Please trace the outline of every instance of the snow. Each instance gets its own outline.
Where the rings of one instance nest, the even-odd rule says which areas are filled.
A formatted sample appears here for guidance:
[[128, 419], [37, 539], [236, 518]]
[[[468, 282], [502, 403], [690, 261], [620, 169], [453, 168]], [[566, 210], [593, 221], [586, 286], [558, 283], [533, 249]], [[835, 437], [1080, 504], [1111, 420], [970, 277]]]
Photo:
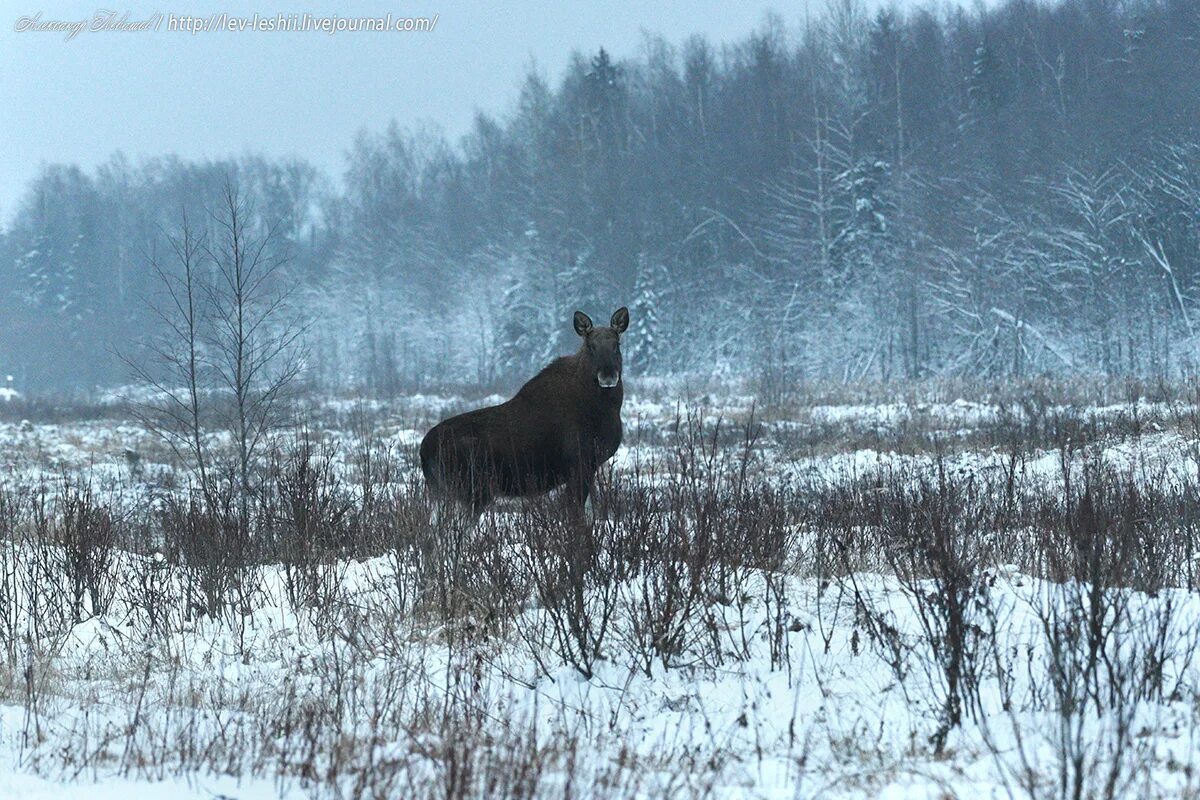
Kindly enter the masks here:
[[[67, 781], [44, 778], [21, 770], [14, 764], [0, 761], [0, 797], [16, 800], [161, 800], [166, 797], [181, 800], [213, 800], [217, 798], [237, 798], [241, 800], [265, 800], [282, 797], [270, 780], [243, 780], [219, 776], [189, 776], [185, 779], [158, 781], [136, 780], [117, 777], [95, 782], [84, 780]], [[308, 797], [307, 793], [298, 790], [281, 795], [285, 797]], [[18, 709], [8, 707], [9, 716]]]
[[[392, 560], [385, 556], [337, 564], [346, 596], [335, 608], [297, 612], [287, 599], [282, 569], [267, 566], [252, 611], [234, 622], [192, 618], [164, 637], [139, 624], [124, 595], [137, 584], [138, 558], [123, 558], [120, 596], [108, 613], [70, 626], [65, 635], [17, 641], [0, 701], [0, 797], [20, 798], [311, 797], [315, 788], [293, 777], [280, 782], [271, 771], [304, 741], [284, 724], [297, 713], [331, 736], [335, 729], [358, 747], [331, 782], [347, 793], [368, 755], [406, 769], [407, 780], [434, 781], [443, 737], [464, 734], [434, 713], [462, 702], [474, 726], [486, 725], [496, 756], [524, 741], [546, 748], [572, 741], [583, 760], [572, 767], [581, 785], [638, 773], [636, 796], [759, 798], [830, 797], [1037, 797], [1055, 793], [1060, 718], [1031, 701], [1045, 686], [1047, 652], [1036, 613], [1062, 604], [1065, 590], [1000, 563], [989, 570], [988, 600], [1000, 619], [995, 652], [1007, 659], [1005, 675], [985, 669], [979, 712], [950, 733], [945, 756], [929, 748], [943, 689], [909, 591], [891, 577], [866, 572], [848, 578], [914, 650], [904, 683], [872, 644], [853, 603], [816, 575], [746, 571], [743, 595], [707, 608], [725, 656], [720, 663], [700, 663], [684, 650], [669, 668], [654, 660], [647, 672], [627, 659], [622, 639], [637, 636], [634, 614], [643, 591], [634, 580], [621, 585], [610, 645], [590, 680], [557, 660], [548, 641], [532, 642], [521, 631], [539, 630], [548, 613], [533, 604], [492, 638], [460, 637], [455, 630], [394, 613], [396, 577]], [[89, 475], [119, 496], [142, 498], [157, 470], [171, 470], [170, 461], [136, 425], [111, 421], [0, 424], [0, 472], [21, 483], [51, 479], [65, 469]], [[1147, 771], [1138, 777], [1148, 796], [1177, 797], [1190, 786], [1187, 773], [1197, 767], [1195, 687], [1200, 686], [1200, 662], [1182, 650], [1165, 667], [1184, 692], [1139, 703], [1133, 711]], [[893, 430], [922, 418], [956, 430], [991, 424], [1008, 410], [960, 398], [951, 402], [816, 406], [768, 425]], [[774, 481], [806, 476], [837, 484], [907, 464], [931, 463], [932, 455], [861, 448], [818, 454], [787, 454], [768, 438], [762, 470]], [[1166, 464], [1177, 481], [1195, 480], [1194, 443], [1176, 430], [1094, 442], [1089, 453], [1125, 472]], [[462, 399], [423, 395], [373, 407], [384, 443], [405, 452], [416, 448], [422, 429], [407, 426], [415, 410], [435, 415], [463, 405]], [[1170, 601], [1181, 642], [1200, 627], [1200, 594], [1168, 590], [1153, 596], [1129, 592], [1131, 618], [1150, 615]], [[632, 396], [625, 415], [668, 430], [681, 407], [663, 400]], [[1080, 734], [1100, 763], [1112, 741], [1111, 718], [1085, 716]], [[21, 692], [21, 664], [37, 664], [47, 682], [33, 722]], [[952, 470], [1001, 469], [1005, 454], [970, 449], [949, 456]], [[713, 398], [702, 418], [731, 420], [750, 412], [753, 397]], [[1023, 468], [1030, 479], [1051, 481], [1062, 472], [1059, 452], [1034, 453]], [[625, 445], [613, 460], [618, 472], [656, 458], [661, 445]], [[547, 784], [566, 779], [569, 758], [546, 755]], [[122, 454], [126, 449], [145, 454], [148, 477], [134, 479]], [[1131, 414], [1130, 405], [1088, 409], [1102, 419]], [[353, 696], [361, 707], [329, 712], [333, 699]], [[1018, 779], [1027, 765], [1041, 782], [1030, 791]], [[187, 749], [208, 746], [229, 751], [209, 759]], [[333, 757], [332, 740], [319, 738], [319, 761]], [[347, 401], [329, 401], [324, 407], [334, 414], [353, 410]], [[366, 710], [385, 701], [390, 713], [374, 720]], [[771, 585], [783, 600], [774, 611], [766, 605]], [[1165, 416], [1165, 410], [1142, 406], [1138, 414]], [[325, 431], [334, 441], [350, 440], [345, 432]], [[771, 646], [782, 624], [781, 653]]]
[[[768, 622], [760, 605], [752, 602], [737, 626], [729, 626], [730, 647], [745, 632], [751, 640], [751, 656], [716, 668], [655, 665], [649, 677], [617, 659], [602, 663], [589, 681], [564, 666], [543, 674], [516, 637], [491, 645], [477, 645], [456, 653], [435, 641], [414, 642], [411, 653], [359, 658], [290, 613], [277, 595], [249, 619], [244, 657], [231, 632], [205, 622], [161, 649], [185, 660], [178, 682], [190, 685], [193, 692], [256, 698], [245, 707], [266, 714], [287, 685], [318, 681], [293, 703], [322, 691], [314, 666], [329, 657], [348, 659], [346, 668], [369, 685], [371, 676], [420, 662], [422, 690], [439, 696], [452, 691], [454, 670], [473, 663], [480, 703], [492, 714], [540, 737], [581, 736], [597, 770], [622, 753], [645, 764], [649, 787], [678, 779], [670, 765], [691, 753], [707, 759], [723, 753], [724, 763], [699, 769], [694, 777], [717, 797], [778, 798], [802, 796], [837, 796], [945, 796], [938, 792], [1004, 797], [1005, 771], [1019, 769], [1009, 727], [1023, 729], [1026, 753], [1039, 770], [1054, 775], [1053, 716], [1004, 712], [994, 686], [985, 693], [987, 726], [968, 724], [951, 738], [951, 759], [933, 758], [919, 744], [930, 735], [937, 685], [916, 673], [902, 688], [886, 664], [870, 651], [848, 608], [835, 609], [811, 580], [788, 581], [790, 627], [786, 663], [771, 666], [766, 641]], [[63, 737], [78, 747], [113, 724], [119, 733], [128, 722], [128, 699], [107, 688], [112, 672], [137, 671], [145, 656], [142, 645], [115, 619], [77, 624], [60, 655], [62, 677], [71, 694], [93, 697], [92, 719], [83, 721], [66, 709], [57, 712]], [[178, 782], [133, 781], [99, 768], [93, 776], [103, 788], [62, 780], [62, 775], [33, 776], [19, 767], [23, 708], [4, 707], [0, 786], [8, 797], [149, 797], [167, 791], [189, 798], [221, 794], [248, 798], [274, 796], [275, 788], [260, 778], [239, 781], [198, 773]], [[1005, 570], [996, 590], [996, 606], [1011, 611], [1002, 648], [1036, 647], [1036, 623], [1026, 611], [1036, 597], [1049, 591], [1042, 583]], [[1191, 712], [1183, 700], [1147, 707], [1138, 719], [1181, 764], [1196, 760], [1178, 726], [1190, 724]], [[890, 607], [899, 630], [914, 635], [918, 626], [902, 590], [888, 579], [862, 574], [863, 593]], [[387, 568], [383, 561], [358, 565], [351, 582], [360, 587], [385, 586]], [[147, 707], [142, 725], [171, 731], [165, 708]], [[1155, 775], [1169, 793], [1185, 785], [1182, 775]], [[1200, 679], [1196, 664], [1177, 664], [1188, 684]], [[1177, 599], [1192, 617], [1200, 616], [1197, 598], [1182, 596]], [[372, 608], [379, 589], [359, 588], [359, 601]], [[54, 763], [51, 742], [34, 750], [34, 758]], [[799, 769], [800, 762], [829, 765], [816, 772]], [[1000, 757], [989, 751], [985, 736], [999, 742]], [[1091, 735], [1102, 737], [1104, 720], [1094, 720]], [[825, 606], [824, 631], [814, 611]], [[161, 686], [150, 689], [178, 701]]]

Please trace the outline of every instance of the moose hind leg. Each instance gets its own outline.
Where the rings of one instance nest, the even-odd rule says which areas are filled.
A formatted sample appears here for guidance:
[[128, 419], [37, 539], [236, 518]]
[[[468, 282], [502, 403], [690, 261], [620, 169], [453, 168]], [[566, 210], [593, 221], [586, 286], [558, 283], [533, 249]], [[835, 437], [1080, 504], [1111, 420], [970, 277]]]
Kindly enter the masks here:
[[477, 524], [484, 507], [472, 502], [465, 502], [457, 498], [444, 498], [433, 501], [431, 517], [431, 523], [435, 530], [443, 531], [452, 530], [472, 530]]

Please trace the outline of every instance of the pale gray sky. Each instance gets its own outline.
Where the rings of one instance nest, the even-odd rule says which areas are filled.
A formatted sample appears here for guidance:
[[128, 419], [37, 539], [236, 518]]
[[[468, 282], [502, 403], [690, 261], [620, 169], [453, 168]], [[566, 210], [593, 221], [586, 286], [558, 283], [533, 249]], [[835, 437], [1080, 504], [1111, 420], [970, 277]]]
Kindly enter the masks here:
[[[175, 152], [188, 159], [253, 153], [303, 155], [335, 177], [342, 172], [342, 157], [359, 128], [380, 130], [393, 118], [403, 125], [429, 120], [455, 138], [467, 130], [476, 110], [503, 111], [513, 99], [530, 62], [556, 82], [573, 50], [590, 52], [603, 45], [620, 58], [638, 53], [645, 31], [660, 33], [674, 44], [697, 32], [720, 44], [736, 40], [761, 25], [769, 8], [777, 9], [787, 25], [798, 25], [805, 15], [806, 0], [783, 3], [755, 0], [654, 0], [650, 2], [598, 2], [594, 0], [515, 0], [505, 3], [476, 0], [398, 0], [392, 3], [339, 1], [291, 5], [285, 0], [241, 3], [183, 0], [175, 4], [16, 0], [0, 11], [0, 220], [9, 220], [24, 186], [43, 162], [74, 162], [90, 170], [119, 149], [132, 159]], [[98, 8], [110, 7], [141, 20], [157, 12], [181, 15], [309, 13], [343, 15], [440, 16], [433, 33], [208, 32], [145, 32], [82, 32], [69, 42], [62, 33], [15, 31], [17, 19], [41, 13], [41, 21], [91, 19]], [[825, 0], [810, 0], [814, 9], [822, 8]]]

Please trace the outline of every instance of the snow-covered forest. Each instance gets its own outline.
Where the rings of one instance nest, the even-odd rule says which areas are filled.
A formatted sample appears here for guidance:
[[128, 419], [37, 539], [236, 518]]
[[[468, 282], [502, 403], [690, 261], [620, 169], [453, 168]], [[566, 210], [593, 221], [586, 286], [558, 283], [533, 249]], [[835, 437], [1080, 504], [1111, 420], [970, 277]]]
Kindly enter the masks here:
[[1200, 6], [1190, 0], [1007, 2], [990, 9], [869, 13], [852, 0], [838, 0], [803, 24], [766, 19], [754, 35], [730, 44], [647, 36], [637, 55], [619, 60], [603, 50], [576, 54], [564, 75], [530, 73], [499, 116], [479, 115], [470, 134], [452, 142], [431, 126], [363, 131], [347, 148], [343, 175], [326, 175], [302, 159], [259, 156], [196, 163], [168, 154], [136, 162], [117, 153], [93, 171], [62, 163], [43, 166], [0, 235], [0, 369], [26, 391], [92, 388], [129, 381], [126, 363], [154, 325], [155, 270], [183, 223], [210, 229], [225, 185], [239, 188], [291, 287], [289, 319], [303, 318], [305, 379], [331, 390], [364, 389], [382, 397], [434, 380], [489, 385], [512, 380], [572, 345], [570, 312], [630, 306], [633, 321], [627, 356], [631, 373], [742, 374], [768, 385], [812, 379], [885, 380], [939, 376], [1029, 376], [1050, 372], [1174, 377], [1195, 371], [1200, 317]]

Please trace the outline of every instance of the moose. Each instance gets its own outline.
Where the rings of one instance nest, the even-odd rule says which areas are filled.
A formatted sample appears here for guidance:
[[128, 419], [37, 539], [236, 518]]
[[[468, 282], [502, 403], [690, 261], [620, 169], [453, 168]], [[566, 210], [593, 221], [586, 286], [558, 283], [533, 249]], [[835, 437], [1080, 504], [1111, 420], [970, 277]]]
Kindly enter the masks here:
[[629, 310], [623, 306], [613, 314], [608, 327], [595, 327], [588, 315], [576, 310], [573, 324], [583, 343], [575, 354], [555, 359], [504, 403], [467, 412], [441, 421], [426, 434], [420, 446], [421, 466], [430, 495], [441, 509], [465, 511], [474, 522], [496, 497], [533, 497], [566, 486], [564, 498], [582, 515], [597, 469], [617, 451], [622, 439], [621, 407], [623, 399], [621, 336], [629, 326]]

